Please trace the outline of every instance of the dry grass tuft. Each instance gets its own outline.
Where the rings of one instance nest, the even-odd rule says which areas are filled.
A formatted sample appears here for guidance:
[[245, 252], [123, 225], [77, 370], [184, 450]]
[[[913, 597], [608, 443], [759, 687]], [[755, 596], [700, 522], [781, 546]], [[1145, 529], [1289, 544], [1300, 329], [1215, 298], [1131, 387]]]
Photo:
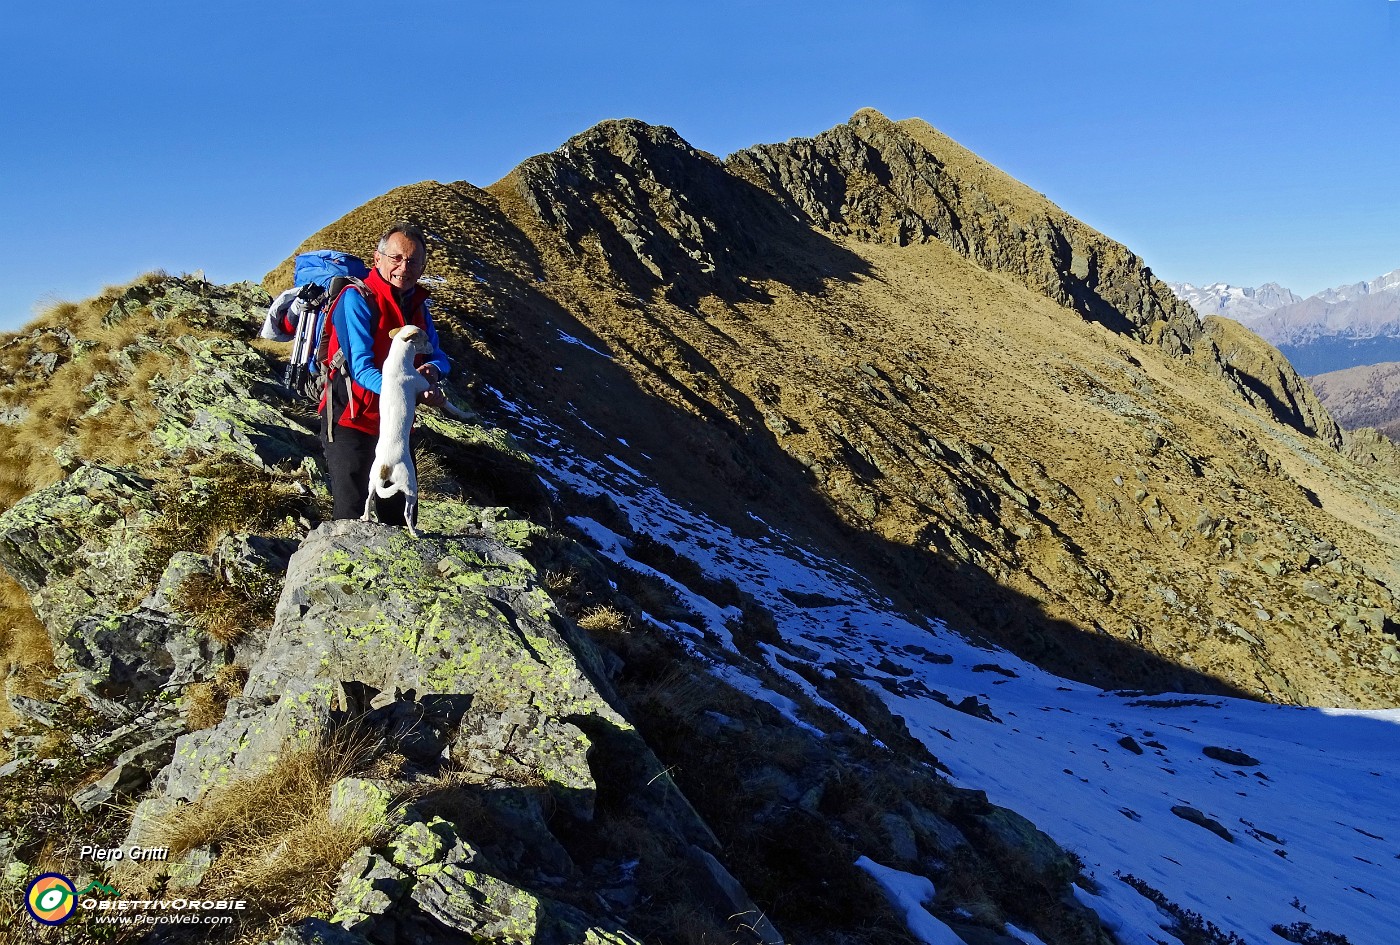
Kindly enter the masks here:
[[192, 684], [185, 691], [186, 725], [188, 731], [196, 731], [212, 727], [222, 721], [226, 712], [228, 701], [242, 692], [248, 678], [248, 670], [240, 665], [230, 664], [221, 667], [211, 679]]
[[193, 625], [217, 642], [226, 646], [234, 644], [253, 628], [270, 625], [281, 589], [274, 580], [254, 578], [245, 582], [230, 583], [215, 575], [198, 571], [188, 577], [180, 586], [172, 602], [175, 609], [188, 617]]
[[188, 477], [179, 471], [158, 487], [163, 514], [148, 533], [147, 578], [157, 580], [172, 555], [180, 551], [210, 552], [221, 537], [232, 532], [272, 533], [282, 526], [287, 518], [316, 513], [313, 499], [298, 488], [298, 483], [232, 457], [200, 460], [188, 468]]
[[578, 581], [578, 575], [576, 570], [572, 568], [561, 570], [547, 569], [542, 576], [542, 582], [546, 589], [554, 596], [567, 595], [573, 590]]
[[627, 631], [630, 627], [630, 621], [626, 613], [611, 605], [600, 605], [589, 608], [578, 619], [578, 626], [590, 632], [615, 633]]
[[365, 776], [371, 779], [393, 781], [401, 778], [409, 762], [406, 756], [396, 751], [389, 751], [377, 757], [365, 771]]
[[[199, 801], [177, 808], [154, 827], [149, 840], [170, 847], [170, 862], [197, 848], [215, 849], [215, 861], [198, 885], [203, 898], [240, 898], [248, 901], [248, 914], [240, 918], [230, 940], [250, 943], [271, 940], [287, 925], [329, 909], [335, 876], [357, 848], [376, 840], [376, 826], [354, 823], [334, 824], [329, 819], [330, 790], [336, 782], [360, 769], [367, 762], [373, 741], [354, 730], [341, 730], [322, 744], [289, 752], [260, 774], [215, 788]], [[164, 864], [127, 863], [112, 874], [125, 894], [146, 894], [169, 888]]]
[[[2, 398], [6, 405], [24, 408], [25, 417], [0, 429], [0, 501], [6, 508], [28, 492], [52, 484], [65, 474], [56, 454], [66, 442], [80, 459], [117, 465], [135, 462], [149, 450], [149, 434], [161, 417], [152, 395], [187, 371], [189, 359], [174, 339], [207, 333], [175, 316], [158, 317], [144, 306], [112, 324], [105, 321], [114, 303], [128, 288], [119, 285], [79, 304], [61, 302], [52, 307], [0, 351], [0, 364], [6, 371], [7, 385]], [[136, 282], [151, 286], [162, 277], [152, 273]], [[52, 363], [44, 368], [46, 354]]]
[[185, 691], [186, 730], [191, 732], [210, 728], [222, 721], [227, 707], [227, 698], [221, 698], [216, 686], [212, 680], [190, 684]]
[[[56, 674], [51, 644], [46, 629], [34, 614], [25, 591], [0, 570], [0, 671], [4, 675], [6, 695], [22, 695], [47, 698], [52, 695], [42, 684], [42, 680]], [[0, 699], [0, 730], [17, 730], [22, 724], [21, 718], [12, 710], [8, 699]]]

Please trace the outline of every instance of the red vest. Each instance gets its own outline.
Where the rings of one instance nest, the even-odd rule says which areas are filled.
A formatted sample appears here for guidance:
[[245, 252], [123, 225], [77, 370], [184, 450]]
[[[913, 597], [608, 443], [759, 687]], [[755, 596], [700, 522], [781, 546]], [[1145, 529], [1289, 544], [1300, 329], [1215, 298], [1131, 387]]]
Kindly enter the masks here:
[[[397, 301], [393, 287], [380, 276], [377, 269], [372, 268], [364, 283], [370, 294], [366, 299], [371, 311], [374, 364], [382, 368], [392, 342], [389, 331], [411, 324], [426, 330], [424, 307], [429, 292], [416, 285], [406, 306], [409, 316], [405, 316]], [[350, 399], [337, 421], [340, 425], [378, 436], [380, 423], [379, 395], [361, 386], [352, 379], [350, 383]], [[321, 411], [327, 409], [332, 384], [343, 386], [348, 370], [343, 365], [322, 394]], [[340, 349], [340, 342], [332, 326], [326, 357], [333, 360]], [[422, 363], [428, 356], [419, 355], [415, 363]], [[341, 299], [337, 298], [333, 304], [338, 305]], [[353, 286], [342, 291], [351, 291]]]

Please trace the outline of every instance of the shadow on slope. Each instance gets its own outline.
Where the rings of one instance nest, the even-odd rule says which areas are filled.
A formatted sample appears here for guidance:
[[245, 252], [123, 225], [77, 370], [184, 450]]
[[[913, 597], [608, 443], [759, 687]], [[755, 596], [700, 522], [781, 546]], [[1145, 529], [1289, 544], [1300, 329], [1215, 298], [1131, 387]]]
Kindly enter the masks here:
[[[893, 542], [849, 525], [815, 486], [810, 471], [783, 450], [765, 424], [764, 410], [730, 382], [701, 350], [639, 306], [609, 312], [593, 298], [592, 316], [626, 320], [630, 339], [615, 350], [567, 308], [536, 285], [517, 282], [502, 291], [512, 296], [508, 332], [494, 358], [475, 365], [482, 379], [511, 403], [569, 434], [567, 447], [594, 460], [618, 466], [619, 445], [650, 461], [646, 473], [665, 493], [741, 535], [756, 534], [754, 517], [864, 574], [874, 587], [912, 615], [942, 618], [954, 627], [1003, 646], [1057, 674], [1107, 688], [1137, 688], [1246, 696], [1237, 687], [1119, 640], [1050, 617], [1040, 602], [1003, 585], [977, 566], [943, 555]], [[681, 310], [692, 328], [721, 344], [732, 344], [705, 303]], [[810, 258], [835, 261], [845, 251], [824, 240], [828, 252]], [[624, 356], [639, 365], [643, 374], [636, 379], [619, 363]], [[517, 429], [519, 420], [502, 416], [502, 424]]]

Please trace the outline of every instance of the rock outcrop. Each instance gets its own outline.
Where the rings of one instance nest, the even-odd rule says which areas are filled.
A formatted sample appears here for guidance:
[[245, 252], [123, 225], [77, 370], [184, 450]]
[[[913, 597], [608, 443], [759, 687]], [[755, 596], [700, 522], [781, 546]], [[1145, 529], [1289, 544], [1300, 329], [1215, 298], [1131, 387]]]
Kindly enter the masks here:
[[1192, 348], [1199, 333], [1193, 313], [1128, 250], [1068, 216], [1043, 197], [1006, 176], [917, 119], [894, 122], [867, 108], [844, 124], [812, 138], [759, 146], [732, 154], [726, 163], [736, 174], [759, 183], [818, 226], [839, 234], [898, 245], [937, 239], [988, 270], [1007, 274], [1064, 306], [1117, 331], [1181, 355]]
[[[623, 860], [606, 856], [606, 844], [579, 839], [625, 818], [675, 850], [678, 864], [692, 845], [718, 852], [717, 842], [686, 802], [649, 749], [608, 698], [604, 662], [593, 646], [558, 613], [527, 560], [488, 529], [415, 541], [399, 530], [356, 522], [326, 523], [308, 536], [290, 562], [275, 622], [255, 647], [247, 685], [215, 727], [181, 736], [152, 796], [138, 807], [127, 845], [158, 842], [158, 824], [184, 803], [198, 802], [213, 788], [259, 774], [289, 750], [328, 739], [346, 725], [407, 761], [392, 779], [355, 778], [340, 782], [332, 793], [332, 816], [370, 818], [383, 839], [348, 863], [339, 881], [333, 922], [375, 941], [451, 942], [464, 934], [499, 942], [631, 942], [619, 918], [598, 899], [592, 915], [561, 900], [622, 876]], [[413, 779], [443, 779], [449, 774], [475, 787], [494, 827], [482, 837], [396, 798]], [[599, 794], [627, 798], [626, 812], [599, 813]]]
[[1234, 321], [1218, 317], [1204, 319], [1204, 329], [1219, 352], [1222, 375], [1261, 409], [1304, 434], [1317, 437], [1334, 449], [1340, 449], [1342, 444], [1341, 430], [1312, 388], [1297, 373], [1284, 357], [1260, 337]]

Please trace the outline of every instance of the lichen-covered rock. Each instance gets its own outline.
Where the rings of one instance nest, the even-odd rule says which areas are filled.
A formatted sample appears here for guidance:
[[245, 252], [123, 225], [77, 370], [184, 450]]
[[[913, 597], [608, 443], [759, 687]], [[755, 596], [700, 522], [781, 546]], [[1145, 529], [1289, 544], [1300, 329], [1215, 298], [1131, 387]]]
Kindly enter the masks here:
[[[247, 698], [231, 700], [224, 719], [216, 726], [180, 736], [173, 760], [156, 781], [160, 796], [142, 802], [137, 808], [168, 809], [171, 802], [199, 801], [211, 788], [266, 771], [287, 751], [316, 745], [332, 730], [332, 717], [336, 710], [337, 689], [333, 681], [311, 679], [290, 681], [278, 697], [250, 702]], [[132, 842], [139, 842], [134, 831]]]
[[48, 629], [56, 650], [61, 650], [68, 636], [80, 621], [94, 614], [128, 610], [132, 598], [144, 590], [140, 564], [146, 547], [141, 528], [155, 519], [152, 481], [129, 470], [95, 465], [82, 465], [64, 480], [27, 496], [0, 515], [0, 565], [29, 593], [37, 616]]
[[[468, 695], [465, 712], [456, 722], [453, 759], [469, 769], [498, 768], [509, 759], [549, 786], [562, 806], [579, 817], [588, 817], [593, 786], [587, 763], [589, 740], [572, 720], [591, 717], [620, 730], [630, 729], [580, 667], [572, 647], [585, 644], [563, 637], [550, 597], [537, 585], [532, 565], [505, 544], [469, 536], [413, 540], [402, 531], [356, 522], [333, 522], [320, 527], [293, 557], [275, 624], [238, 707], [240, 713], [314, 680], [351, 681], [380, 693], [412, 690], [420, 701], [431, 695]], [[461, 572], [441, 574], [437, 564], [449, 558], [461, 563]]]
[[214, 656], [210, 643], [173, 610], [172, 600], [185, 580], [196, 572], [210, 570], [207, 557], [184, 553], [173, 556], [152, 593], [133, 606], [149, 586], [150, 528], [160, 513], [152, 498], [153, 483], [129, 470], [84, 464], [66, 479], [21, 501], [0, 516], [0, 563], [29, 593], [36, 614], [46, 627], [60, 668], [83, 671], [86, 686], [102, 698], [138, 700], [167, 685], [182, 685], [206, 676]]
[[499, 943], [550, 943], [568, 945], [593, 942], [623, 945], [636, 941], [620, 930], [594, 920], [575, 908], [501, 878], [503, 869], [462, 838], [455, 826], [439, 816], [426, 820], [411, 806], [399, 812], [400, 822], [380, 854], [365, 846], [343, 868], [334, 891], [331, 922], [375, 941], [412, 941], [432, 945], [458, 942], [465, 933], [475, 941]]
[[455, 866], [446, 866], [421, 875], [413, 890], [412, 899], [426, 912], [444, 925], [474, 938], [512, 945], [530, 945], [535, 942], [539, 927], [541, 904], [536, 896], [492, 876]]
[[232, 339], [180, 340], [189, 358], [191, 369], [156, 397], [161, 419], [151, 434], [156, 447], [175, 457], [192, 450], [232, 454], [260, 467], [286, 466], [298, 467], [319, 451], [314, 431], [293, 417], [290, 411], [292, 394], [267, 382], [264, 360], [246, 343]]
[[374, 852], [367, 846], [357, 851], [345, 865], [339, 876], [331, 907], [331, 921], [338, 927], [357, 932], [373, 930], [378, 919], [396, 905], [411, 884], [410, 874]]
[[599, 663], [539, 585], [533, 566], [513, 548], [479, 529], [462, 535], [409, 537], [402, 529], [342, 520], [317, 527], [291, 558], [274, 625], [260, 642], [248, 684], [215, 727], [182, 735], [151, 796], [138, 806], [127, 844], [140, 843], [153, 822], [220, 785], [261, 772], [289, 750], [320, 743], [350, 721], [422, 776], [451, 775], [472, 784], [472, 802], [491, 826], [489, 858], [453, 822], [402, 805], [388, 783], [363, 775], [342, 779], [331, 790], [332, 821], [362, 825], [384, 840], [347, 863], [336, 890], [334, 921], [373, 941], [453, 942], [465, 935], [494, 942], [631, 942], [619, 922], [586, 915], [546, 894], [560, 882], [578, 881], [584, 873], [556, 834], [562, 820], [585, 826], [594, 817], [598, 786], [594, 767], [605, 757], [610, 777], [638, 782], [629, 789], [636, 816], [680, 847], [715, 842], [632, 727], [584, 667]]
[[351, 777], [342, 779], [332, 786], [330, 803], [329, 818], [332, 823], [375, 825], [384, 823], [388, 820], [389, 812], [393, 805], [393, 794], [383, 785], [367, 779]]
[[421, 869], [411, 895], [413, 901], [450, 933], [421, 939], [436, 944], [460, 941], [460, 934], [466, 934], [474, 941], [516, 945], [639, 945], [636, 939], [622, 929], [594, 921], [578, 909], [548, 897], [531, 892], [493, 876], [457, 865]]
[[165, 276], [156, 281], [143, 280], [128, 287], [113, 301], [103, 321], [108, 326], [122, 323], [144, 307], [157, 319], [177, 318], [195, 328], [210, 329], [238, 334], [248, 329], [250, 313], [265, 309], [271, 302], [270, 296], [260, 287], [245, 282], [228, 285], [214, 284], [197, 275], [182, 276]]

